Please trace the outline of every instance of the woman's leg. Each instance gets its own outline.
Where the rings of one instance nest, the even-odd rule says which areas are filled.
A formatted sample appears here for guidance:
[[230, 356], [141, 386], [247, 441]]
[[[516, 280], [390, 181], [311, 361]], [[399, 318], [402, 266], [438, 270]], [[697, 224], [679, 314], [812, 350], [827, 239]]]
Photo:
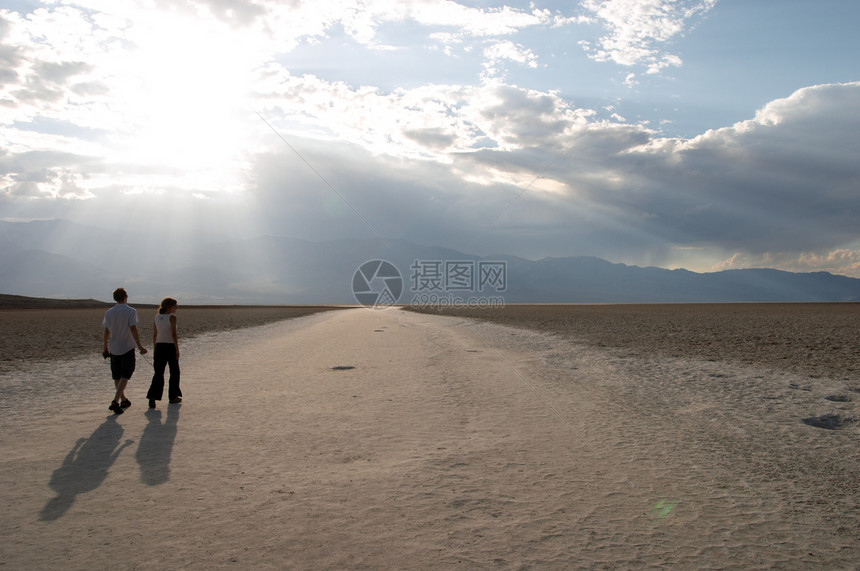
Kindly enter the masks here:
[[[164, 372], [165, 368], [168, 363], [168, 355], [165, 354], [164, 347], [167, 344], [156, 344], [154, 354], [154, 372], [150, 387], [146, 398], [150, 400], [161, 400], [163, 395], [164, 381]], [[173, 348], [172, 344], [167, 347]]]
[[175, 347], [171, 345], [172, 352], [172, 356], [167, 363], [169, 367], [169, 377], [168, 396], [171, 401], [181, 397], [182, 393], [180, 389], [180, 369], [178, 359], [175, 358]]

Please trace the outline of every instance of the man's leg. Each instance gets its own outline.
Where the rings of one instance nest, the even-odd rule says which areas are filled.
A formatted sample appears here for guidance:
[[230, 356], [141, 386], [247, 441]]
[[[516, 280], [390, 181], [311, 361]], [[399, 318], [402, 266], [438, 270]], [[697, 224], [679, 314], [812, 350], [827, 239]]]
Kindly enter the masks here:
[[116, 414], [122, 414], [124, 411], [120, 403], [122, 398], [123, 392], [128, 382], [128, 378], [122, 378], [118, 379], [114, 379], [116, 387], [116, 391], [114, 399], [109, 406], [109, 410], [113, 411]]
[[[122, 356], [111, 355], [111, 367], [116, 389], [115, 396], [109, 407], [110, 410], [117, 414], [121, 414], [124, 410], [121, 406], [121, 401], [125, 398], [124, 391], [134, 370], [134, 350], [132, 350]], [[126, 403], [127, 407], [131, 403]]]
[[129, 379], [125, 378], [120, 379], [116, 380], [116, 392], [114, 400], [115, 403], [119, 404], [124, 397], [124, 390], [128, 383]]
[[[125, 399], [124, 390], [124, 386], [122, 392], [114, 399], [118, 402], [120, 402]], [[114, 378], [115, 387], [119, 392], [119, 384], [121, 379], [115, 379]], [[124, 380], [126, 385], [127, 385], [129, 379], [122, 379]]]
[[123, 356], [123, 364], [122, 373], [120, 377], [120, 383], [117, 387], [118, 391], [118, 402], [125, 408], [131, 405], [131, 402], [125, 397], [124, 390], [135, 370], [136, 359], [134, 350], [131, 350], [130, 352]]

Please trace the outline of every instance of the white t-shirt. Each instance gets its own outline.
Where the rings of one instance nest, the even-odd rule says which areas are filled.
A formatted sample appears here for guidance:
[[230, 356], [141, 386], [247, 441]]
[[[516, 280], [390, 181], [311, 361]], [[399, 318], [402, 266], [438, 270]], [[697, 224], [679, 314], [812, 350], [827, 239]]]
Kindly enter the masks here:
[[171, 314], [157, 314], [155, 318], [156, 338], [156, 343], [168, 343], [173, 344], [172, 328], [170, 322]]
[[103, 321], [103, 327], [109, 330], [110, 334], [109, 339], [109, 350], [112, 355], [122, 355], [136, 348], [137, 345], [131, 333], [130, 326], [138, 326], [138, 318], [136, 310], [124, 303], [118, 303], [106, 312]]

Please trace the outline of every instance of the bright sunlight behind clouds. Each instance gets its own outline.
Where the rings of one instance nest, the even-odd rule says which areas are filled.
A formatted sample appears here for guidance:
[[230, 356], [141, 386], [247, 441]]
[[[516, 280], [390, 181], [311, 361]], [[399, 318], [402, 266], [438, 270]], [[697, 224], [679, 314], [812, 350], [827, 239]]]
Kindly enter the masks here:
[[860, 44], [850, 27], [860, 14], [860, 5], [848, 0], [788, 4], [777, 0], [737, 3], [714, 0], [605, 0], [481, 3], [430, 0], [244, 1], [188, 0], [182, 1], [11, 1], [0, 13], [0, 219], [63, 218], [106, 226], [150, 227], [170, 207], [170, 225], [247, 235], [286, 235], [314, 240], [380, 235], [479, 254], [508, 253], [527, 257], [593, 255], [619, 262], [707, 270], [766, 265], [796, 271], [827, 271], [860, 277], [860, 140], [860, 83], [855, 59]]

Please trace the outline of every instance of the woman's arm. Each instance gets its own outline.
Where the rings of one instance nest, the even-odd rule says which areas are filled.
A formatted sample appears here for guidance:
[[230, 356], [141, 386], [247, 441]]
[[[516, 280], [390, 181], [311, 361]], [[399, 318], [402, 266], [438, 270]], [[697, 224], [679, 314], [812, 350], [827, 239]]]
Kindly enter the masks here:
[[171, 329], [171, 333], [173, 341], [175, 348], [176, 358], [179, 359], [179, 349], [177, 329], [177, 319], [175, 315], [171, 315], [170, 318]]

